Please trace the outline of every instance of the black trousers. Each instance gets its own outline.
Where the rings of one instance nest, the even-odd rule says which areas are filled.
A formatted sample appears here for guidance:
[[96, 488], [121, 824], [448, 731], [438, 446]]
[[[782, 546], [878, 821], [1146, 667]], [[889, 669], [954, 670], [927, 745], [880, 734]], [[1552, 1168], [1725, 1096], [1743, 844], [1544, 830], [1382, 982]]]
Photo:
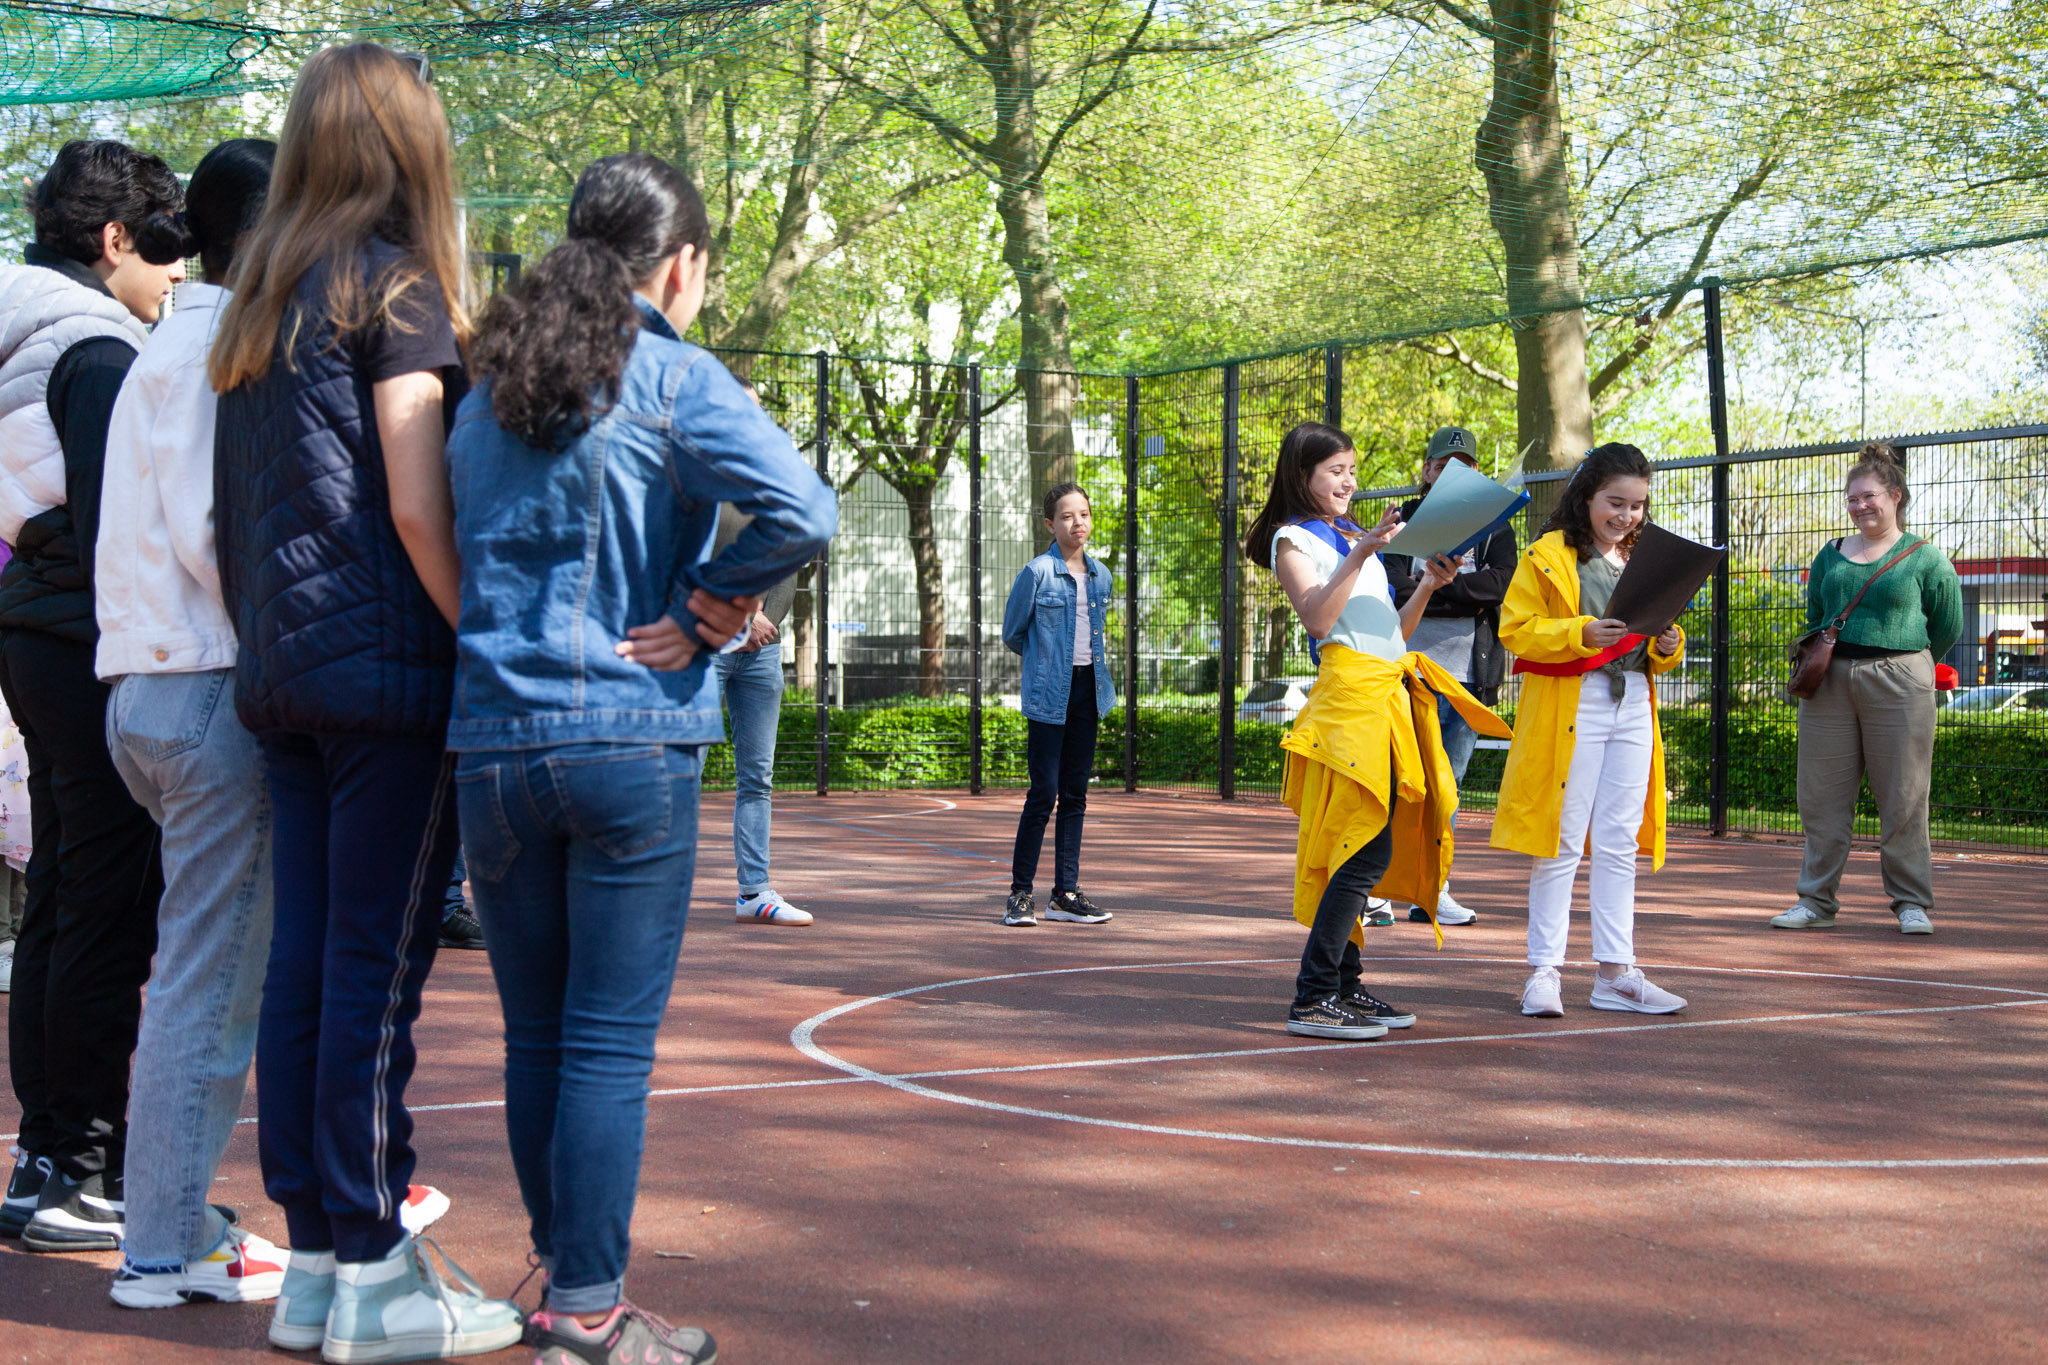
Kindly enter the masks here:
[[137, 1038], [142, 987], [149, 976], [162, 883], [159, 828], [133, 797], [111, 761], [104, 718], [110, 689], [93, 674], [94, 647], [35, 629], [0, 629], [0, 692], [23, 737], [28, 757], [33, 846], [8, 1008], [10, 1077], [23, 1113], [18, 1142], [23, 1149], [51, 1157], [69, 1177], [120, 1176], [124, 1166], [129, 1069]]
[[1089, 779], [1092, 773], [1099, 723], [1093, 665], [1073, 668], [1065, 724], [1027, 720], [1027, 762], [1030, 784], [1021, 815], [1013, 853], [1012, 892], [1032, 889], [1042, 847], [1045, 826], [1056, 805], [1054, 893], [1078, 890], [1079, 862]]
[[1350, 990], [1361, 978], [1360, 953], [1350, 934], [1362, 915], [1369, 892], [1385, 874], [1391, 860], [1392, 836], [1390, 824], [1348, 858], [1331, 879], [1318, 906], [1297, 977], [1295, 1005], [1307, 1005]]

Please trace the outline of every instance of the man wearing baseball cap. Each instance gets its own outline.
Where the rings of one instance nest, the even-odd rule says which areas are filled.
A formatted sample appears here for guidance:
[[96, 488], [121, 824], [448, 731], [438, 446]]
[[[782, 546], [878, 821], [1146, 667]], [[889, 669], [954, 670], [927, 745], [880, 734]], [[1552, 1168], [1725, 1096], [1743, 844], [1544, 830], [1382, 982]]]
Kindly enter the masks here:
[[[1516, 565], [1518, 546], [1512, 526], [1503, 526], [1467, 556], [1456, 577], [1432, 595], [1408, 647], [1431, 658], [1464, 682], [1475, 697], [1489, 706], [1496, 704], [1509, 660], [1498, 638], [1500, 606]], [[1424, 494], [1401, 505], [1402, 519], [1411, 517], [1452, 458], [1477, 468], [1476, 442], [1469, 429], [1445, 425], [1430, 437], [1420, 475]], [[1476, 743], [1476, 735], [1448, 703], [1439, 698], [1439, 715], [1444, 749], [1461, 784]], [[1407, 556], [1388, 554], [1382, 556], [1397, 608], [1411, 596], [1419, 581], [1420, 565]], [[1439, 898], [1437, 922], [1444, 925], [1469, 924], [1476, 916], [1445, 889]], [[1417, 906], [1410, 911], [1409, 919], [1426, 922], [1428, 915]]]

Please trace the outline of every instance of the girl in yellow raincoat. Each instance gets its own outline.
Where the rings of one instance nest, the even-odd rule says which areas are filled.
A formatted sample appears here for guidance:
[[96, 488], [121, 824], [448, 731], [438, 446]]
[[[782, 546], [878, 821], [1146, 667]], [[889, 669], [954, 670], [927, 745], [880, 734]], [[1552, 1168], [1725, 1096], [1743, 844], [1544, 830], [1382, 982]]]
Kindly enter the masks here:
[[1567, 485], [1542, 535], [1524, 554], [1504, 598], [1499, 638], [1517, 657], [1523, 684], [1490, 842], [1492, 846], [1533, 855], [1528, 930], [1529, 977], [1521, 997], [1524, 1015], [1559, 1017], [1573, 883], [1584, 851], [1591, 848], [1589, 899], [1597, 974], [1590, 1001], [1593, 1008], [1659, 1014], [1683, 1010], [1687, 1001], [1649, 982], [1633, 963], [1635, 860], [1640, 850], [1663, 864], [1665, 806], [1664, 761], [1652, 678], [1677, 666], [1683, 655], [1684, 633], [1674, 624], [1654, 640], [1628, 632], [1624, 621], [1606, 618], [1606, 607], [1649, 509], [1651, 465], [1635, 446], [1613, 443], [1590, 451]]
[[1244, 551], [1252, 562], [1273, 569], [1319, 653], [1319, 673], [1307, 704], [1282, 744], [1287, 753], [1282, 795], [1300, 818], [1294, 897], [1295, 917], [1310, 928], [1287, 1025], [1290, 1034], [1362, 1040], [1412, 1025], [1416, 1017], [1379, 999], [1360, 984], [1361, 915], [1371, 892], [1434, 909], [1449, 871], [1456, 786], [1440, 738], [1436, 696], [1441, 692], [1479, 732], [1505, 737], [1508, 729], [1442, 668], [1405, 647], [1430, 597], [1457, 572], [1457, 562], [1441, 555], [1430, 561], [1413, 596], [1397, 614], [1378, 552], [1403, 526], [1393, 509], [1369, 532], [1345, 516], [1356, 484], [1353, 442], [1333, 426], [1312, 422], [1297, 426], [1283, 439], [1268, 501], [1250, 531]]

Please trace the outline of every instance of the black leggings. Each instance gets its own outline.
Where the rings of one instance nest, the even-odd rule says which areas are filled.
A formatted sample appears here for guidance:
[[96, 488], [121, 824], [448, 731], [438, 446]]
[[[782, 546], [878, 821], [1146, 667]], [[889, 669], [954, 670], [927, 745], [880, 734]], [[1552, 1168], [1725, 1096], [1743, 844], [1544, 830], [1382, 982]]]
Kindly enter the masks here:
[[1371, 890], [1384, 875], [1391, 861], [1392, 837], [1390, 822], [1372, 839], [1350, 856], [1331, 878], [1319, 904], [1302, 957], [1296, 985], [1295, 1005], [1307, 1005], [1348, 991], [1357, 984], [1361, 973], [1359, 947], [1351, 940], [1351, 929], [1358, 923]]

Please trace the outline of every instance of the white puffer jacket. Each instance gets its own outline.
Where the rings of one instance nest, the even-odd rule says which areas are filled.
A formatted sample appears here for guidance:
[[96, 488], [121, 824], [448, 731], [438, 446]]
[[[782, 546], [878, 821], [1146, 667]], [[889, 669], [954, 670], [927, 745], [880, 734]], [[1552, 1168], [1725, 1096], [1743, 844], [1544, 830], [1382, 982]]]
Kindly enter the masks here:
[[73, 280], [54, 269], [29, 265], [0, 266], [0, 539], [14, 545], [25, 520], [66, 501], [63, 454], [46, 403], [49, 379], [57, 362], [74, 344], [100, 336], [120, 337], [140, 349], [148, 339], [148, 329], [113, 298]]

